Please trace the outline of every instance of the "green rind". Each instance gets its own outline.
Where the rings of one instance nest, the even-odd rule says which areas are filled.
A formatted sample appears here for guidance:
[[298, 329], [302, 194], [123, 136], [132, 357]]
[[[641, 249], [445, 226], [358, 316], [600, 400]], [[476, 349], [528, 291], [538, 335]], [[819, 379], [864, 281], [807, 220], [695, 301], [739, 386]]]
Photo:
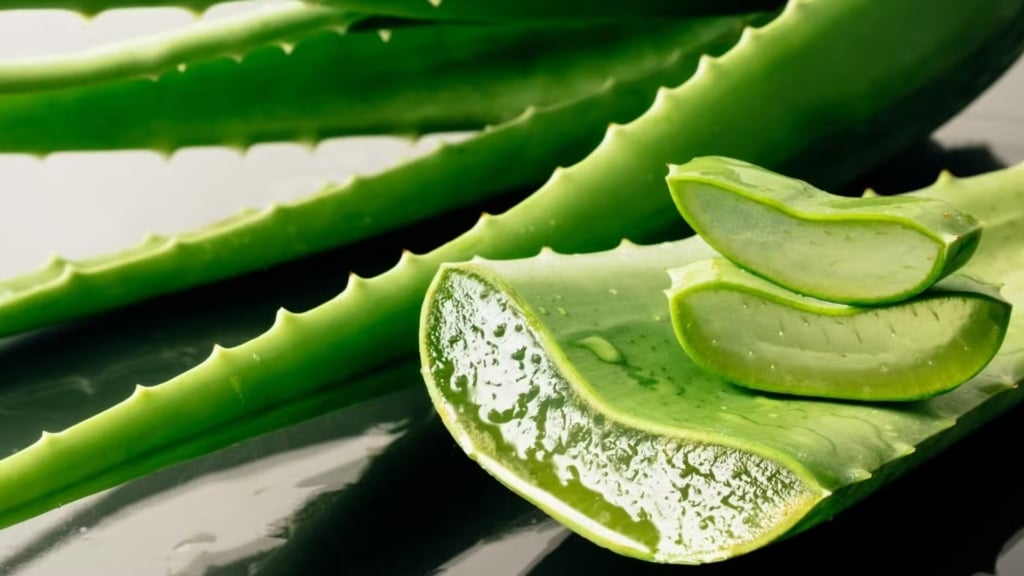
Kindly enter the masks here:
[[[529, 107], [555, 106], [599, 92], [610, 82], [637, 82], [662, 70], [676, 49], [700, 48], [703, 27], [716, 34], [741, 17], [689, 21], [538, 24], [471, 26], [457, 24], [400, 28], [382, 37], [376, 30], [338, 34], [334, 29], [279, 40], [279, 45], [260, 48], [241, 55], [197, 62], [152, 78], [130, 79], [0, 97], [0, 152], [43, 154], [61, 150], [152, 149], [168, 154], [184, 146], [219, 145], [244, 148], [256, 142], [290, 140], [311, 144], [328, 137], [371, 133], [411, 135], [440, 131], [475, 130], [509, 121]], [[67, 83], [90, 73], [67, 65], [67, 77], [51, 77], [50, 83]], [[164, 41], [145, 41], [150, 50], [166, 50]], [[118, 64], [107, 58], [101, 60], [107, 68]], [[678, 83], [687, 77], [674, 76], [665, 80]]]
[[[667, 292], [676, 337], [688, 355], [701, 368], [735, 384], [769, 392], [834, 399], [865, 401], [915, 401], [950, 391], [978, 374], [992, 359], [1002, 344], [1012, 307], [989, 288], [977, 288], [952, 276], [913, 298], [881, 307], [862, 307], [838, 304], [803, 296], [749, 273], [720, 256], [670, 270], [673, 285]], [[734, 306], [711, 304], [716, 298], [736, 296], [743, 302]], [[960, 313], [951, 317], [949, 308]]]
[[637, 68], [630, 78], [609, 82], [596, 93], [551, 107], [528, 109], [525, 114], [461, 142], [440, 146], [436, 151], [376, 175], [355, 178], [342, 185], [331, 185], [316, 194], [292, 203], [271, 205], [260, 211], [246, 211], [224, 221], [173, 237], [150, 237], [129, 250], [76, 262], [55, 258], [36, 272], [0, 281], [0, 335], [11, 334], [257, 269], [371, 236], [543, 180], [552, 165], [567, 165], [579, 160], [598, 143], [608, 123], [630, 121], [644, 110], [657, 86], [684, 81], [694, 70], [700, 53], [720, 53], [734, 44], [747, 17], [707, 19], [673, 25], [676, 34], [666, 40], [663, 55], [652, 59], [650, 69]]
[[[546, 253], [532, 259], [445, 265], [435, 278], [422, 311], [420, 349], [428, 392], [457, 442], [491, 474], [587, 538], [624, 554], [661, 562], [700, 563], [739, 555], [822, 522], [1024, 398], [1024, 318], [1019, 313], [1024, 295], [1024, 170], [1023, 166], [953, 183], [949, 180], [916, 195], [955, 200], [961, 209], [980, 215], [999, 242], [983, 242], [969, 267], [1004, 283], [1004, 296], [1018, 308], [999, 354], [983, 372], [950, 393], [927, 400], [897, 404], [867, 404], [781, 397], [750, 392], [705, 371], [679, 350], [660, 295], [670, 282], [664, 269], [706, 259], [713, 251], [698, 238], [647, 247], [626, 245], [609, 252], [570, 256]], [[731, 522], [737, 480], [750, 466], [783, 467], [801, 485], [776, 502], [776, 484], [765, 483], [736, 510], [761, 510], [767, 500], [779, 512], [770, 525], [751, 535], [733, 529], [765, 516]], [[703, 453], [710, 444], [714, 457], [665, 461], [662, 453]], [[707, 522], [685, 523], [695, 516]]]
[[[747, 269], [799, 293], [830, 301], [854, 304], [880, 304], [901, 301], [918, 294], [963, 265], [975, 251], [982, 231], [978, 221], [947, 203], [929, 198], [884, 197], [848, 198], [831, 195], [808, 184], [738, 160], [719, 157], [701, 157], [671, 168], [667, 179], [676, 207], [694, 230], [723, 255]], [[919, 254], [915, 254], [912, 270], [903, 257], [874, 258], [882, 234], [909, 236], [906, 240], [892, 239], [894, 245], [908, 244], [910, 239], [930, 246], [927, 265], [918, 264]], [[823, 256], [815, 259], [764, 246], [768, 241], [795, 244], [798, 251], [807, 244]], [[706, 200], [695, 204], [705, 188], [722, 194], [714, 215], [700, 213]], [[729, 205], [750, 205], [779, 216], [784, 222], [766, 221]], [[841, 252], [852, 255], [858, 265], [831, 262], [823, 255]], [[824, 237], [804, 237], [798, 226], [810, 225]], [[726, 230], [742, 230], [747, 243], [725, 235]], [[842, 226], [856, 225], [860, 228], [842, 238]], [[816, 279], [828, 279], [826, 284], [815, 284]], [[860, 263], [860, 257], [866, 257], [870, 263]], [[723, 222], [731, 217], [737, 222]]]
[[[806, 170], [823, 170], [827, 164], [838, 167], [826, 185], [836, 185], [940, 122], [945, 114], [914, 118], [905, 124], [873, 123], [877, 117], [898, 113], [912, 116], [923, 99], [933, 103], [949, 95], [957, 102], [980, 89], [975, 78], [946, 74], [951, 67], [1005, 67], [1005, 53], [994, 58], [979, 47], [1020, 25], [1024, 10], [1016, 0], [992, 0], [967, 4], [912, 0], [792, 2], [778, 18], [758, 31], [747, 29], [737, 46], [720, 59], [704, 59], [695, 76], [678, 88], [661, 90], [652, 108], [631, 124], [611, 127], [596, 151], [575, 166], [556, 172], [540, 191], [502, 216], [482, 218], [473, 229], [443, 247], [421, 257], [407, 257], [393, 270], [366, 282], [357, 282], [336, 298], [301, 316], [322, 329], [298, 346], [289, 338], [289, 366], [277, 366], [285, 375], [306, 362], [323, 367], [329, 355], [329, 373], [301, 380], [260, 378], [241, 388], [247, 404], [219, 388], [200, 386], [191, 371], [156, 388], [153, 394], [180, 398], [182, 411], [173, 416], [197, 428], [219, 428], [235, 415], [262, 410], [259, 401], [301, 397], [329, 383], [356, 381], [415, 353], [417, 325], [423, 295], [440, 263], [465, 260], [476, 254], [498, 259], [529, 256], [546, 244], [562, 251], [590, 251], [611, 247], [622, 237], [641, 239], [663, 234], [674, 225], [674, 208], [663, 188], [664, 164], [712, 153], [736, 156], [775, 167], [799, 165], [802, 150], [841, 133], [864, 148], [856, 158], [815, 156]], [[63, 453], [82, 467], [77, 469], [39, 444], [0, 461], [0, 517], [17, 508], [38, 510], [61, 503], [45, 496], [72, 489], [78, 480], [104, 475], [110, 485], [139, 475], [124, 447], [149, 442], [151, 409], [141, 404], [129, 411], [107, 411], [79, 425], [102, 431], [102, 436], [81, 435], [75, 426], [62, 433]], [[251, 352], [279, 340], [272, 332], [231, 350], [241, 369], [253, 370]], [[90, 457], [107, 451], [122, 457], [104, 462]], [[780, 103], [780, 109], [764, 115], [764, 102]], [[759, 124], [758, 138], [751, 138], [746, 126]], [[945, 89], [925, 92], [940, 77]], [[205, 375], [218, 383], [225, 375], [223, 371]], [[874, 126], [879, 132], [863, 132], [863, 125]], [[180, 461], [199, 452], [177, 454]]]
[[197, 23], [184, 29], [68, 55], [8, 61], [0, 61], [0, 95], [61, 89], [139, 77], [154, 77], [169, 70], [195, 62], [223, 56], [239, 56], [271, 43], [286, 41], [326, 28], [336, 29], [343, 32], [348, 26], [363, 17], [335, 9], [298, 4], [284, 4], [227, 20]]

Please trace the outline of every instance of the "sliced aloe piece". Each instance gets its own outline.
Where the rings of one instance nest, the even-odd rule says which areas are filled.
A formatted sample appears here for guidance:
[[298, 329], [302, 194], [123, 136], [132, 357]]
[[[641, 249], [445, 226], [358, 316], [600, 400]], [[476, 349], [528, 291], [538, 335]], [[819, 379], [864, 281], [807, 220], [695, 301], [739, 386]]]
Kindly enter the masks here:
[[673, 284], [668, 292], [673, 325], [679, 342], [696, 364], [736, 384], [765, 391], [827, 398], [873, 401], [916, 400], [949, 391], [979, 373], [995, 355], [1005, 335], [1012, 307], [993, 288], [961, 276], [950, 277], [915, 298], [882, 307], [860, 307], [828, 302], [797, 294], [750, 273], [723, 258], [709, 258], [669, 271]]
[[828, 194], [803, 181], [787, 177], [745, 162], [721, 157], [703, 157], [671, 168], [667, 181], [678, 209], [693, 229], [727, 258], [794, 291], [835, 302], [867, 304], [900, 301], [921, 292], [962, 265], [971, 257], [980, 239], [981, 227], [977, 220], [941, 200], [919, 197], [890, 197], [846, 198]]
[[[666, 270], [715, 254], [699, 238], [674, 243], [642, 248], [626, 245], [614, 251], [575, 256], [546, 253], [534, 259], [445, 265], [433, 281], [422, 314], [421, 353], [428, 390], [447, 427], [469, 455], [503, 483], [585, 537], [623, 554], [661, 562], [701, 563], [738, 555], [821, 522], [1021, 398], [1021, 317], [996, 360], [986, 370], [949, 394], [916, 403], [866, 404], [766, 395], [734, 386], [697, 365], [679, 349], [662, 291], [670, 286]], [[1019, 261], [1024, 251], [1018, 241], [990, 245], [980, 264], [989, 270]], [[1006, 297], [1020, 304], [1024, 286], [1007, 284]]]

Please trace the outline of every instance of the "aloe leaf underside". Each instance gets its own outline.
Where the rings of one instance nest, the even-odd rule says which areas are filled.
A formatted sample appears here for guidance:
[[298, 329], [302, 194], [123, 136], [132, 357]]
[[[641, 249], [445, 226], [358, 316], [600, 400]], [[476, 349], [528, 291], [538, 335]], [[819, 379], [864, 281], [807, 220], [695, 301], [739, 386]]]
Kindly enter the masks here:
[[[424, 307], [420, 349], [429, 391], [448, 428], [467, 453], [498, 479], [583, 535], [621, 553], [656, 561], [694, 563], [724, 559], [815, 525], [1022, 399], [1019, 384], [1024, 375], [1024, 276], [1019, 272], [1024, 265], [1024, 166], [984, 176], [940, 183], [917, 194], [947, 200], [986, 222], [986, 236], [966, 271], [1003, 284], [1002, 295], [1018, 307], [998, 357], [980, 374], [951, 393], [929, 400], [902, 404], [837, 403], [761, 394], [734, 386], [697, 366], [678, 346], [662, 293], [671, 283], [665, 271], [715, 254], [700, 238], [647, 247], [624, 245], [610, 252], [571, 256], [546, 252], [532, 259], [447, 265], [436, 278]], [[885, 378], [880, 372], [864, 380]]]
[[[960, 67], [983, 68], [981, 77], [990, 80], [1017, 52], [1022, 13], [1017, 2], [994, 0], [969, 6], [905, 0], [901, 2], [793, 2], [775, 21], [758, 30], [747, 29], [737, 46], [720, 59], [704, 58], [694, 77], [679, 87], [660, 90], [652, 107], [632, 124], [611, 127], [596, 150], [582, 162], [556, 173], [535, 195], [502, 216], [484, 218], [462, 237], [425, 256], [406, 255], [394, 270], [371, 280], [353, 279], [344, 294], [302, 316], [285, 313], [268, 333], [236, 348], [218, 350], [200, 366], [61, 433], [47, 435], [37, 443], [0, 462], [0, 524], [9, 524], [70, 500], [216, 448], [238, 438], [229, 432], [257, 419], [255, 415], [287, 406], [341, 381], [348, 387], [368, 380], [373, 373], [413, 354], [419, 306], [431, 278], [441, 262], [465, 260], [477, 253], [492, 258], [528, 257], [546, 244], [562, 251], [590, 251], [612, 247], [623, 236], [640, 240], [665, 234], [675, 226], [671, 201], [663, 188], [664, 165], [700, 154], [731, 155], [803, 176], [817, 171], [831, 174], [817, 185], [833, 187], [924, 134], [982, 88], [982, 81], [948, 73]], [[152, 422], [187, 422], [186, 426], [149, 434]], [[1013, 43], [1012, 50], [982, 48], [995, 37]], [[859, 146], [857, 157], [829, 156], [845, 146]], [[878, 120], [895, 115], [914, 117], [900, 125]], [[765, 101], [779, 105], [771, 114], [763, 114]], [[816, 150], [804, 166], [801, 152]], [[757, 139], [745, 127], [759, 125]], [[842, 146], [821, 146], [842, 137]], [[200, 437], [203, 445], [189, 445], [189, 440]], [[246, 433], [255, 434], [261, 426], [253, 424]], [[869, 30], [872, 42], [862, 42]]]

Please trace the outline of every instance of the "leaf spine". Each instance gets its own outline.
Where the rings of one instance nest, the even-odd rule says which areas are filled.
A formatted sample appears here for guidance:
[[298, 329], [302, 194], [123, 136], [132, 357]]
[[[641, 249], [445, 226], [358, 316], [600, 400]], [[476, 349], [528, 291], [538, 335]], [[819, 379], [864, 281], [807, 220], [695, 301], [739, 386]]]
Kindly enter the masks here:
[[933, 185], [937, 187], [942, 186], [953, 184], [957, 179], [949, 170], [944, 168], [939, 173]]

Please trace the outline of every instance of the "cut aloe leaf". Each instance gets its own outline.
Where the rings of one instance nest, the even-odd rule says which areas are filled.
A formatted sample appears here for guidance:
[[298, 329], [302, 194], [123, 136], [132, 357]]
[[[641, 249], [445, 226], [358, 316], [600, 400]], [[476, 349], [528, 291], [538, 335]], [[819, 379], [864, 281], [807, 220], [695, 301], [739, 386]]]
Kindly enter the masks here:
[[[420, 345], [425, 379], [433, 401], [450, 432], [467, 453], [500, 481], [586, 538], [626, 555], [663, 562], [700, 563], [736, 556], [819, 523], [1021, 399], [1020, 378], [1024, 375], [1022, 319], [1018, 317], [999, 355], [986, 370], [952, 392], [928, 400], [897, 404], [866, 404], [766, 395], [735, 386], [696, 365], [678, 346], [662, 291], [670, 285], [665, 270], [709, 257], [715, 253], [698, 238], [644, 248], [625, 245], [613, 251], [574, 256], [545, 253], [534, 259], [445, 265], [434, 279], [423, 310]], [[979, 270], [1002, 270], [1000, 281], [1009, 279], [1023, 256], [1019, 219], [1001, 222], [1000, 232], [1018, 231], [1013, 241], [990, 244], [978, 252]], [[1004, 293], [1012, 303], [1024, 301], [1024, 284], [1007, 282]], [[980, 197], [968, 195], [964, 205], [979, 205]]]
[[692, 228], [723, 255], [742, 266], [797, 292], [836, 302], [868, 304], [900, 301], [919, 293], [964, 264], [978, 246], [982, 227], [973, 217], [938, 199], [913, 197], [848, 198], [831, 195], [808, 184], [741, 161], [719, 157], [703, 157], [672, 168], [667, 179], [675, 204]]
[[734, 383], [759, 390], [816, 397], [871, 401], [904, 401], [924, 398], [951, 390], [980, 372], [996, 353], [1005, 335], [1012, 307], [993, 288], [961, 276], [950, 277], [915, 298], [883, 307], [860, 307], [833, 303], [799, 295], [750, 273], [723, 258], [709, 258], [669, 271], [673, 284], [668, 292], [673, 325], [679, 342], [696, 364]]

